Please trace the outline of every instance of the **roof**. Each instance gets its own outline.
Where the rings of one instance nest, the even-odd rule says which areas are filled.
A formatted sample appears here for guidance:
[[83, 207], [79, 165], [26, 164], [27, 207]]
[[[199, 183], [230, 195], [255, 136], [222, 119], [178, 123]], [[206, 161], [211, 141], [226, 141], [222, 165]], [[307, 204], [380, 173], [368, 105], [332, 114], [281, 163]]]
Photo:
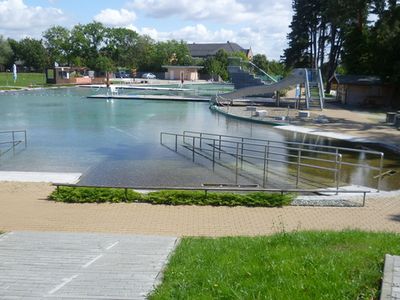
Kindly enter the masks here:
[[191, 44], [187, 44], [192, 57], [200, 57], [215, 56], [218, 51], [218, 50], [222, 49], [229, 53], [236, 52], [244, 52], [246, 55], [249, 51], [249, 49], [245, 49], [243, 48], [239, 45], [235, 43], [232, 43], [228, 41], [227, 43], [211, 43], [199, 44], [195, 43]]
[[202, 66], [190, 66], [174, 65], [162, 65], [163, 68], [176, 69], [201, 69], [205, 67]]
[[356, 85], [363, 85], [367, 86], [372, 85], [380, 85], [382, 84], [382, 80], [378, 76], [366, 75], [343, 75], [335, 74], [328, 80], [331, 81], [335, 81], [339, 84]]

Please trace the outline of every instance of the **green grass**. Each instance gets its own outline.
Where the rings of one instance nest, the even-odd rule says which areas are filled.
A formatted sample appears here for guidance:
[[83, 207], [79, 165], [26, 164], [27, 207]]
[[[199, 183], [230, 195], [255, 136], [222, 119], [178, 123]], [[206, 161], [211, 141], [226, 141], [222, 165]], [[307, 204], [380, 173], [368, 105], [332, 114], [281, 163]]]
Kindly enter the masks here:
[[172, 256], [164, 274], [163, 283], [151, 294], [150, 299], [293, 299], [378, 299], [384, 261], [384, 253], [400, 254], [400, 235], [385, 233], [371, 233], [355, 231], [343, 232], [308, 232], [282, 233], [266, 237], [192, 238], [184, 238]]
[[292, 202], [294, 195], [290, 194], [283, 195], [270, 193], [257, 192], [245, 194], [229, 193], [206, 193], [203, 191], [173, 191], [175, 190], [153, 192], [146, 194], [141, 194], [131, 190], [127, 190], [127, 195], [123, 189], [100, 188], [74, 187], [60, 187], [51, 193], [48, 199], [60, 202], [75, 203], [128, 202], [143, 202], [155, 204], [178, 205], [202, 205], [225, 206], [259, 206], [272, 207], [288, 205]]
[[7, 90], [5, 89], [9, 89], [12, 87], [21, 87], [38, 86], [36, 85], [42, 86], [46, 84], [46, 80], [45, 75], [44, 73], [18, 73], [17, 80], [14, 84], [13, 77], [13, 76], [12, 72], [1, 72], [0, 75], [0, 89]]

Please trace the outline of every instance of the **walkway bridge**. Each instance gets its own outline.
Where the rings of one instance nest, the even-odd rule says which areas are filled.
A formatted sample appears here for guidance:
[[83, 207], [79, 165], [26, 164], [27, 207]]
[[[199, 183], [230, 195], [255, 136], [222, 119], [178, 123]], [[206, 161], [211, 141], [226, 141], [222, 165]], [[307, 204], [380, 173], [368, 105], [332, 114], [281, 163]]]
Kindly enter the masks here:
[[[290, 75], [280, 81], [274, 82], [267, 84], [265, 82], [262, 84], [244, 87], [228, 93], [217, 95], [212, 98], [212, 103], [217, 106], [221, 102], [227, 102], [247, 97], [270, 94], [276, 93], [275, 92], [299, 85], [304, 86], [305, 92], [305, 108], [310, 109], [314, 107], [322, 110], [324, 107], [324, 88], [320, 70], [308, 69], [294, 69]], [[235, 68], [230, 68], [231, 72]]]
[[[297, 142], [269, 140], [192, 131], [184, 131], [180, 133], [160, 132], [160, 144], [198, 163], [210, 168], [214, 171], [230, 173], [235, 184], [243, 184], [254, 183], [266, 187], [280, 187], [321, 188], [332, 187], [337, 190], [343, 185], [352, 184], [347, 177], [343, 180], [343, 171], [350, 168], [357, 169], [370, 174], [375, 186], [379, 190], [381, 184], [384, 154], [380, 152], [362, 149], [348, 148]], [[369, 161], [377, 163], [372, 166]], [[353, 160], [356, 155], [357, 159]]]

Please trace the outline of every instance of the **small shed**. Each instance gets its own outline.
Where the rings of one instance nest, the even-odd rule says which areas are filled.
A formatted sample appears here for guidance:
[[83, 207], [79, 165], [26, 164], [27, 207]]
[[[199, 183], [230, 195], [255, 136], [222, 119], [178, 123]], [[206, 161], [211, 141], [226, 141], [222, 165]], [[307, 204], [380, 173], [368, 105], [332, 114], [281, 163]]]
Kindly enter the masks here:
[[376, 76], [360, 75], [344, 75], [334, 74], [329, 80], [332, 86], [332, 90], [336, 90], [336, 99], [344, 104], [358, 106], [382, 106], [389, 105], [393, 90], [393, 87], [389, 85], [385, 85], [380, 78]]
[[162, 67], [167, 69], [167, 72], [165, 72], [165, 79], [172, 80], [182, 80], [182, 79], [186, 81], [196, 81], [200, 78], [199, 77], [198, 71], [204, 67], [200, 66], [189, 66], [169, 65], [163, 65]]
[[55, 68], [46, 69], [46, 82], [52, 84], [91, 84], [93, 79], [89, 76], [89, 72], [87, 68], [73, 67], [53, 67]]

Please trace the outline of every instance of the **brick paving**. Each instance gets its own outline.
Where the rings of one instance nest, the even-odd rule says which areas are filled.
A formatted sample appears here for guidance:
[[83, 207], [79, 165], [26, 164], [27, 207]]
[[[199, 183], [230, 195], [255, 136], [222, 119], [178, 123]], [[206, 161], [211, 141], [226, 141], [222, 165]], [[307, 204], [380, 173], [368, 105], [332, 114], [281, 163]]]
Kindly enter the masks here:
[[158, 276], [175, 244], [176, 238], [171, 237], [139, 236], [110, 234], [34, 232], [11, 232], [0, 236], [0, 299], [145, 299], [157, 281]]
[[266, 235], [281, 231], [306, 230], [330, 230], [357, 229], [373, 231], [383, 231], [400, 232], [400, 196], [390, 192], [387, 197], [371, 195], [367, 196], [367, 202], [365, 207], [296, 207], [270, 208], [174, 206], [126, 203], [114, 204], [74, 204], [58, 203], [45, 200], [54, 188], [46, 183], [20, 183], [2, 182], [0, 186], [0, 231], [54, 231], [119, 233], [149, 235], [184, 236], [211, 236]]
[[380, 300], [400, 300], [400, 256], [391, 255], [387, 254], [385, 257], [384, 276], [382, 282], [382, 284]]

